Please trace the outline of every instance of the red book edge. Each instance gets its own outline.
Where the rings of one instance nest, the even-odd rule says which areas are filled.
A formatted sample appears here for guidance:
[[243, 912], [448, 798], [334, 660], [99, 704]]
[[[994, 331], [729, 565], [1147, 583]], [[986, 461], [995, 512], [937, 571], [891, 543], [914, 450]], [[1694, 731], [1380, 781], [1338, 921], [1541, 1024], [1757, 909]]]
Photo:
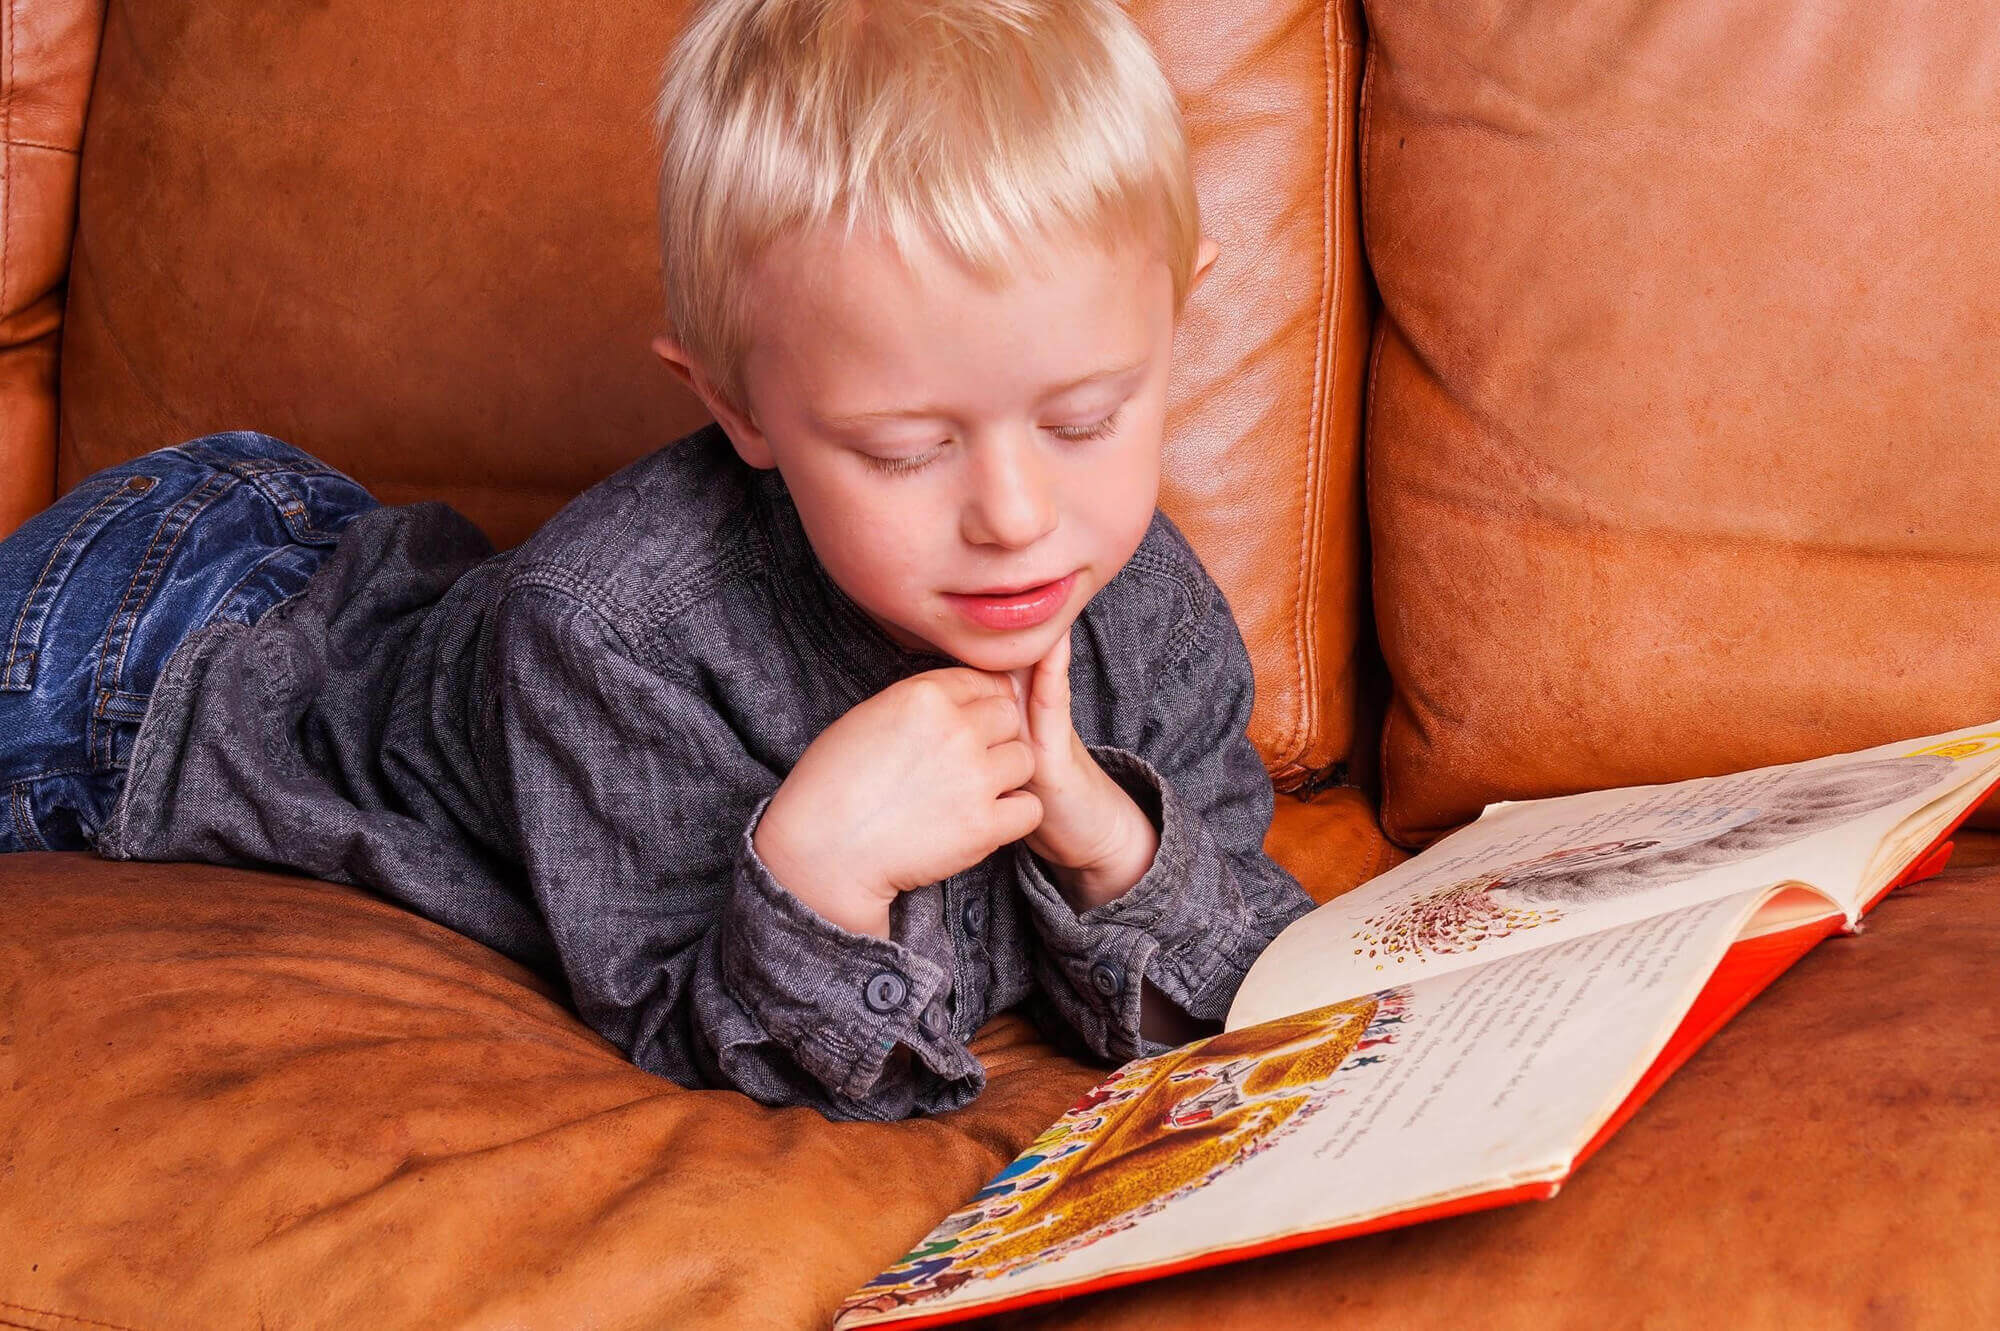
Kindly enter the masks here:
[[[1838, 915], [1737, 942], [1727, 951], [1662, 1050], [1631, 1091], [1569, 1165], [1568, 1178], [1623, 1126], [1665, 1081], [1760, 992], [1823, 939], [1846, 928], [1844, 918]], [[915, 1331], [919, 1328], [951, 1324], [1195, 1270], [1410, 1225], [1555, 1196], [1563, 1179], [1516, 1185], [1331, 1227], [1205, 1252], [1169, 1262], [1108, 1274], [1085, 1282], [1033, 1291], [1005, 1299], [882, 1324]], [[1865, 915], [1892, 890], [1937, 875], [1947, 865], [1955, 844], [1948, 839], [2000, 784], [1999, 777], [1861, 910]]]

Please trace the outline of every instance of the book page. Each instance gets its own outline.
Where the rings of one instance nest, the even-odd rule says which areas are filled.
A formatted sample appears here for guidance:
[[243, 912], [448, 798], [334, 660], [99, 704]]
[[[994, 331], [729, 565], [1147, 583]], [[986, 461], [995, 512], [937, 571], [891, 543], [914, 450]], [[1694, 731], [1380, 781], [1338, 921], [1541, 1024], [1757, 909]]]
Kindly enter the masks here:
[[844, 1329], [974, 1307], [1373, 1218], [1529, 1181], [1556, 1180], [1656, 1058], [1721, 957], [1762, 904], [1762, 894], [1746, 893], [1499, 961], [1390, 987], [1127, 1064], [1090, 1093], [904, 1259], [849, 1299], [837, 1324]]
[[1789, 881], [1810, 884], [1854, 918], [1873, 887], [1889, 881], [1883, 843], [1902, 841], [1906, 857], [1923, 849], [1896, 835], [1906, 822], [1949, 823], [1938, 814], [1962, 808], [2000, 768], [2000, 722], [1846, 754], [1712, 778], [1488, 806], [1479, 819], [1412, 859], [1293, 922], [1261, 955], [1238, 990], [1227, 1026], [1251, 1025], [1404, 980], [1517, 954], [1679, 908]]

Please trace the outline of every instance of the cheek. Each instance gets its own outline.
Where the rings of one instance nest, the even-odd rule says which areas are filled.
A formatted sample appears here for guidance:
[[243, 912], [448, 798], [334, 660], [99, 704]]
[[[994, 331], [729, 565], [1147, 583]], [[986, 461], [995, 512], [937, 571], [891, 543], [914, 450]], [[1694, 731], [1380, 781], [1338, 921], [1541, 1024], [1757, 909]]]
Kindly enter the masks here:
[[1076, 478], [1074, 491], [1079, 513], [1107, 555], [1115, 555], [1121, 563], [1137, 548], [1149, 525], [1157, 502], [1159, 486], [1160, 448], [1156, 438], [1139, 437], [1121, 449], [1107, 450]]
[[899, 505], [879, 494], [862, 492], [858, 488], [844, 491], [829, 490], [815, 496], [817, 512], [807, 526], [822, 561], [851, 595], [879, 603], [920, 585], [924, 571], [936, 562], [932, 549], [938, 539], [932, 525], [923, 521], [923, 506]]

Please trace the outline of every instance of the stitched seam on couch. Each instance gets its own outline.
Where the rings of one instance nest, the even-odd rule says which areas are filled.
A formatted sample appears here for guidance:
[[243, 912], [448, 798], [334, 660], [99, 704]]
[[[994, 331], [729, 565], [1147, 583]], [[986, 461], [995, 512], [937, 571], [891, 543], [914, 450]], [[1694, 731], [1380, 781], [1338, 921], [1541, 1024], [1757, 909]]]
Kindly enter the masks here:
[[0, 1327], [19, 1328], [23, 1331], [49, 1331], [49, 1326], [11, 1320], [8, 1313], [20, 1313], [42, 1318], [53, 1318], [62, 1323], [77, 1327], [102, 1328], [108, 1331], [137, 1331], [137, 1329], [124, 1324], [37, 1308], [0, 1299]]
[[[5, 66], [0, 71], [0, 107], [4, 107], [4, 119], [0, 119], [0, 181], [13, 180], [12, 169], [14, 155], [12, 113], [17, 90], [14, 83], [16, 33], [18, 20], [16, 0], [8, 0], [4, 23], [4, 30], [0, 30], [0, 50], [5, 56]], [[8, 282], [15, 189], [11, 187], [0, 193], [0, 317], [4, 317], [8, 309]]]
[[1319, 598], [1324, 582], [1324, 529], [1337, 393], [1334, 386], [1340, 353], [1341, 316], [1339, 311], [1345, 255], [1335, 215], [1341, 190], [1344, 137], [1340, 132], [1346, 51], [1336, 47], [1336, 0], [1328, 0], [1322, 7], [1322, 74], [1324, 89], [1325, 140], [1322, 150], [1322, 275], [1314, 370], [1314, 407], [1310, 427], [1315, 441], [1309, 451], [1307, 478], [1307, 522], [1302, 541], [1301, 583], [1295, 627], [1303, 675], [1296, 734], [1286, 757], [1307, 773], [1313, 769], [1312, 741], [1321, 719], [1322, 664], [1318, 657]]

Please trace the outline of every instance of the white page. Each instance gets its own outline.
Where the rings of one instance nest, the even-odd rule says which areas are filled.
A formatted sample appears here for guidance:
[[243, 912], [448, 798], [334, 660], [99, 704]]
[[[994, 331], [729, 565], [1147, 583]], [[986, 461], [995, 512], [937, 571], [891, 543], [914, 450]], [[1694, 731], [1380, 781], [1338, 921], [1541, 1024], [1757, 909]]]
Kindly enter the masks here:
[[[1008, 1179], [1014, 1190], [961, 1208], [882, 1283], [850, 1301], [840, 1326], [863, 1326], [891, 1316], [890, 1303], [915, 1316], [1328, 1228], [1527, 1181], [1556, 1180], [1649, 1067], [1762, 898], [1747, 893], [1501, 961], [1395, 987], [1320, 1017], [1231, 1033], [1128, 1066], [1111, 1088], [1128, 1099], [1064, 1116], [1022, 1156], [1043, 1158]], [[1009, 1205], [1034, 1222], [1027, 1239], [997, 1233]], [[1054, 1240], [1059, 1254], [1036, 1260]]]
[[1941, 798], [1971, 799], [2000, 764], [2000, 722], [1862, 751], [1720, 777], [1489, 806], [1479, 819], [1406, 862], [1294, 922], [1262, 954], [1239, 989], [1226, 1024], [1233, 1030], [1398, 982], [1509, 956], [1697, 903], [1795, 880], [1822, 890], [1853, 918], [1861, 904], [1878, 846], [1899, 825]]

